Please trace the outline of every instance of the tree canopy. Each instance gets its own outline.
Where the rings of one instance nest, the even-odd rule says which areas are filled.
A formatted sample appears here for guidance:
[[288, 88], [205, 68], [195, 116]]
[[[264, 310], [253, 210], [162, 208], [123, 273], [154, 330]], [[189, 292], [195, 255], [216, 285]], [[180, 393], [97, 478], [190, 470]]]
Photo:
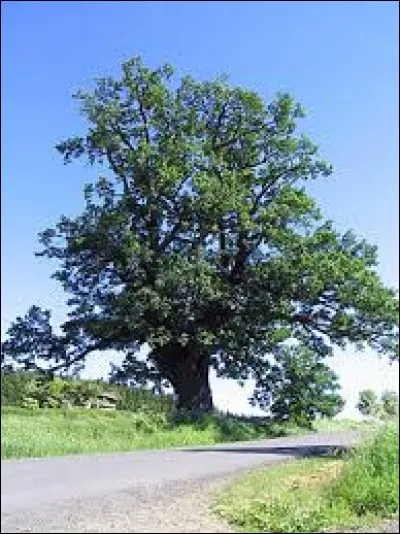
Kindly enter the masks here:
[[[137, 382], [167, 380], [177, 392], [181, 406], [209, 409], [213, 406], [207, 374], [212, 366], [218, 375], [242, 379], [265, 375], [270, 355], [291, 338], [321, 355], [329, 353], [332, 345], [368, 345], [391, 358], [398, 358], [398, 302], [396, 292], [382, 284], [376, 271], [377, 249], [350, 231], [340, 234], [331, 221], [325, 220], [313, 199], [305, 191], [306, 181], [331, 175], [332, 167], [320, 158], [317, 146], [297, 129], [304, 112], [289, 94], [278, 94], [269, 104], [253, 91], [231, 86], [225, 78], [202, 82], [187, 76], [178, 80], [169, 64], [153, 70], [136, 57], [123, 63], [121, 77], [97, 79], [94, 91], [75, 94], [87, 123], [87, 133], [61, 141], [56, 147], [66, 163], [83, 159], [105, 171], [84, 189], [86, 208], [77, 218], [61, 217], [56, 226], [40, 233], [41, 256], [59, 262], [53, 277], [60, 282], [68, 295], [69, 316], [57, 335], [50, 324], [50, 312], [34, 305], [12, 324], [2, 345], [2, 357], [27, 367], [57, 370], [81, 365], [92, 350], [116, 349], [127, 354], [120, 372], [136, 377]], [[145, 362], [137, 360], [137, 349], [147, 342], [151, 350]]]
[[284, 346], [275, 352], [274, 359], [269, 370], [257, 381], [254, 394], [251, 400], [252, 404], [257, 404], [264, 409], [269, 410], [272, 418], [282, 421], [289, 420], [301, 425], [310, 425], [318, 416], [333, 417], [341, 411], [345, 404], [339, 393], [340, 387], [337, 375], [326, 365], [325, 358], [318, 353], [306, 347], [290, 346]]
[[382, 409], [385, 414], [390, 417], [393, 417], [399, 414], [399, 395], [395, 391], [391, 391], [387, 390], [382, 393], [381, 397]]
[[374, 391], [370, 389], [366, 389], [359, 392], [359, 400], [357, 404], [357, 408], [364, 416], [368, 416], [384, 418], [387, 417], [392, 418], [398, 415], [399, 407], [399, 395], [394, 391], [387, 390], [382, 392], [380, 399]]
[[374, 391], [370, 389], [366, 389], [359, 392], [359, 400], [357, 404], [357, 407], [361, 414], [365, 416], [370, 416], [377, 415], [379, 410], [379, 402], [378, 397]]

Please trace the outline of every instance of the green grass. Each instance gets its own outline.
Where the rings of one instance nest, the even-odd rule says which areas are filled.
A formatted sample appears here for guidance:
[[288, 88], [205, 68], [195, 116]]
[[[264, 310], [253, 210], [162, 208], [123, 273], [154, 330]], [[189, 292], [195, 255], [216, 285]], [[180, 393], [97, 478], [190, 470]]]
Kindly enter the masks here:
[[[134, 412], [121, 410], [110, 411], [90, 409], [24, 408], [13, 406], [3, 406], [1, 422], [1, 458], [57, 456], [70, 454], [127, 451], [138, 449], [154, 449], [178, 446], [212, 444], [224, 442], [253, 440], [306, 433], [311, 431], [286, 423], [279, 423], [258, 417], [241, 417], [228, 414], [206, 415], [196, 419], [175, 415], [167, 410], [146, 409], [146, 404], [142, 409]], [[316, 428], [326, 430], [336, 430], [350, 426], [336, 423], [334, 428], [322, 428], [320, 422]]]
[[[177, 414], [172, 397], [167, 395], [155, 395], [147, 390], [111, 384], [106, 382], [74, 379], [49, 378], [30, 371], [1, 371], [2, 433], [2, 458], [43, 456], [114, 451], [125, 451], [141, 448], [161, 448], [186, 445], [211, 444], [229, 441], [241, 441], [303, 433], [313, 431], [288, 423], [279, 423], [261, 417], [240, 417], [227, 414], [215, 414], [195, 418]], [[107, 391], [117, 394], [117, 412], [79, 408], [85, 401]], [[315, 430], [336, 430], [359, 424], [340, 421], [330, 422], [324, 420], [317, 422]], [[70, 410], [60, 407], [66, 399], [75, 406]]]
[[109, 411], [90, 409], [81, 409], [37, 408], [31, 409], [9, 406], [2, 407], [1, 430], [1, 458], [39, 457], [83, 453], [125, 451], [140, 449], [164, 448], [176, 446], [210, 444], [231, 441], [241, 441], [300, 433], [305, 431], [297, 427], [268, 422], [259, 418], [247, 418], [228, 415], [208, 415], [194, 420], [183, 417], [172, 417], [162, 412]]
[[389, 516], [398, 512], [399, 500], [399, 436], [398, 425], [390, 424], [378, 432], [374, 438], [369, 438], [350, 458], [345, 474], [331, 490], [329, 497], [332, 502], [344, 501], [353, 512], [360, 516], [369, 512], [382, 516]]
[[297, 460], [281, 466], [251, 473], [235, 481], [217, 500], [216, 511], [231, 523], [244, 532], [321, 532], [331, 528], [372, 526], [382, 519], [398, 513], [398, 427], [389, 424], [385, 429], [381, 430], [364, 444], [348, 455]]
[[316, 430], [320, 432], [326, 432], [342, 430], [364, 430], [368, 431], [377, 429], [379, 426], [379, 422], [363, 419], [364, 420], [341, 419], [332, 419], [324, 418], [314, 422], [313, 427]]

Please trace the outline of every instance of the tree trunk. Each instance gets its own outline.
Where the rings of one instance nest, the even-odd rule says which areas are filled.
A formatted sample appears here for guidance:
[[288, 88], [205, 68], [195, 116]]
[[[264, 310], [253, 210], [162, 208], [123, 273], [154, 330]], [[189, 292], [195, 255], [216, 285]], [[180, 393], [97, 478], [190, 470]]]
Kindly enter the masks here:
[[178, 397], [178, 408], [193, 411], [200, 411], [207, 412], [213, 410], [212, 394], [209, 382], [209, 355], [197, 347], [191, 346], [184, 346], [177, 344], [172, 344], [152, 351], [151, 357], [156, 364], [162, 376], [168, 379]]

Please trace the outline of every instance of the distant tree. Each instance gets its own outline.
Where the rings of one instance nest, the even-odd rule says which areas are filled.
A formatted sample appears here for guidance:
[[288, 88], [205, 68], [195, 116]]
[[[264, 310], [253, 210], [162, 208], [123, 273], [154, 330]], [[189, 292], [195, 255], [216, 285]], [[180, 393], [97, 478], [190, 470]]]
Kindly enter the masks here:
[[[241, 380], [264, 373], [264, 362], [286, 339], [296, 339], [323, 355], [335, 344], [343, 347], [348, 343], [367, 345], [392, 358], [398, 358], [398, 299], [395, 291], [385, 287], [376, 274], [377, 249], [348, 231], [341, 235], [330, 221], [324, 219], [314, 200], [305, 192], [305, 182], [332, 174], [331, 166], [320, 158], [317, 146], [297, 129], [304, 112], [289, 94], [279, 94], [267, 104], [256, 92], [229, 85], [226, 79], [198, 81], [189, 76], [175, 80], [169, 64], [153, 70], [136, 58], [123, 63], [121, 76], [98, 79], [93, 90], [76, 94], [87, 123], [87, 132], [62, 141], [56, 146], [65, 163], [80, 159], [102, 168], [103, 173], [84, 188], [85, 208], [77, 217], [61, 217], [56, 226], [40, 233], [41, 250], [39, 255], [59, 262], [54, 275], [68, 294], [69, 315], [58, 334], [51, 328], [50, 313], [34, 305], [11, 325], [1, 351], [7, 358], [27, 368], [59, 370], [83, 365], [92, 351], [121, 350], [126, 356], [120, 370], [139, 384], [148, 378], [159, 385], [164, 380], [174, 387], [180, 408], [211, 410], [213, 405], [208, 373], [213, 367], [219, 375]], [[151, 349], [144, 364], [138, 362], [138, 351], [146, 343]]]
[[399, 397], [397, 393], [393, 391], [386, 391], [382, 393], [381, 398], [382, 410], [387, 416], [392, 417], [396, 416], [399, 412]]
[[324, 362], [320, 354], [306, 347], [283, 347], [275, 353], [275, 362], [263, 376], [258, 379], [254, 395], [251, 400], [252, 404], [257, 404], [265, 409], [269, 409], [273, 417], [278, 420], [288, 420], [309, 426], [313, 420], [320, 416], [332, 417], [338, 414], [344, 406], [344, 402], [339, 393], [340, 387], [337, 376]]
[[378, 397], [374, 391], [370, 389], [366, 389], [359, 392], [359, 400], [357, 406], [358, 410], [365, 416], [376, 416], [379, 412], [379, 402]]
[[13, 364], [10, 362], [7, 363], [7, 362], [3, 353], [1, 356], [1, 371], [12, 371], [13, 369]]

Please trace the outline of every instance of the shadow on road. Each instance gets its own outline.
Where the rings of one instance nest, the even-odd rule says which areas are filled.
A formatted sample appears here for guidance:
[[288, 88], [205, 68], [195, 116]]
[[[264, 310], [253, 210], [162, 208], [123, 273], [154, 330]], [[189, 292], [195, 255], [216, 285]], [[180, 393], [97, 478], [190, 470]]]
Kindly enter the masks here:
[[209, 449], [203, 448], [188, 448], [184, 451], [191, 452], [219, 452], [253, 454], [270, 454], [290, 456], [308, 456], [313, 455], [320, 456], [324, 455], [337, 456], [349, 450], [349, 448], [341, 446], [327, 446], [317, 445], [315, 446], [302, 446], [280, 447], [249, 447], [243, 446], [221, 447], [214, 447]]

